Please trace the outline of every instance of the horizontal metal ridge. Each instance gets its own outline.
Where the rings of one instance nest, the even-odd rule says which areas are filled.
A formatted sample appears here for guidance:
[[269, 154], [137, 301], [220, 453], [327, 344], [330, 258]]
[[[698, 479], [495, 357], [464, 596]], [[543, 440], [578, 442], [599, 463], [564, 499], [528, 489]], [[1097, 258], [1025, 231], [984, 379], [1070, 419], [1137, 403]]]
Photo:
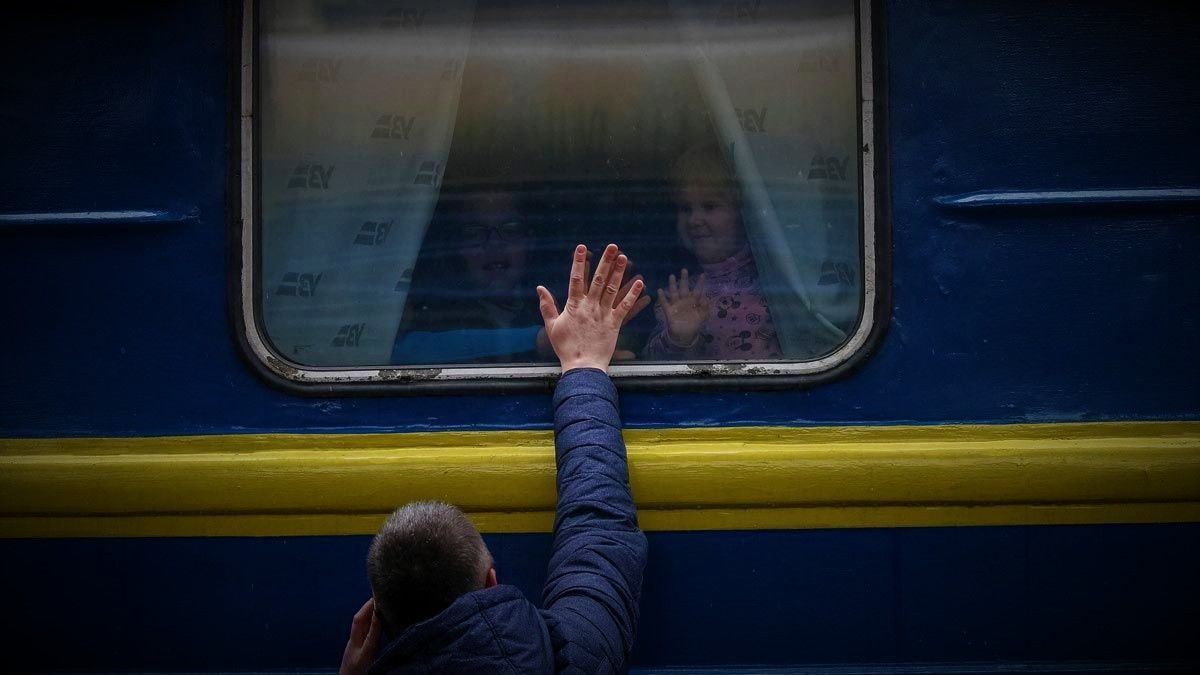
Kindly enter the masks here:
[[50, 227], [57, 228], [129, 227], [133, 228], [188, 223], [199, 219], [199, 209], [195, 207], [172, 209], [132, 209], [56, 212], [30, 212], [0, 213], [0, 229], [13, 229]]
[[941, 207], [955, 210], [1012, 208], [1083, 207], [1101, 205], [1120, 205], [1137, 206], [1141, 205], [1200, 204], [1200, 188], [1146, 188], [1139, 189], [1055, 190], [1017, 191], [980, 191], [936, 197], [935, 202]]

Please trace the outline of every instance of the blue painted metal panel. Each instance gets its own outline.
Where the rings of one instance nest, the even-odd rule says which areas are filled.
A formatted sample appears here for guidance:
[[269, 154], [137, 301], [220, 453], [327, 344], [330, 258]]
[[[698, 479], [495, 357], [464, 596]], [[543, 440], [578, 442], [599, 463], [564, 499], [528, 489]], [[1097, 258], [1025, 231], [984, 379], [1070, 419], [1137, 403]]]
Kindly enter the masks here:
[[[630, 426], [988, 422], [1200, 418], [1200, 276], [1192, 271], [1200, 249], [1200, 218], [1193, 198], [1098, 200], [1096, 191], [1142, 190], [1191, 195], [1200, 185], [1195, 111], [1200, 108], [1200, 48], [1188, 23], [1153, 3], [890, 0], [886, 5], [894, 308], [890, 331], [878, 353], [852, 378], [804, 392], [627, 395], [623, 412]], [[217, 2], [156, 5], [73, 7], [71, 13], [30, 10], [3, 25], [1, 78], [5, 104], [0, 133], [0, 214], [10, 214], [0, 231], [0, 309], [6, 321], [0, 336], [0, 436], [31, 436], [548, 427], [546, 396], [298, 399], [271, 389], [242, 366], [230, 335], [225, 296], [229, 101], [226, 16]], [[646, 666], [813, 663], [1200, 659], [1191, 638], [1200, 624], [1200, 525], [654, 534], [637, 662]], [[348, 618], [366, 592], [363, 537], [319, 538], [2, 541], [0, 642], [10, 668], [321, 668], [335, 664]], [[536, 598], [549, 546], [545, 535], [489, 536], [503, 577]], [[163, 225], [24, 216], [99, 212], [157, 214]], [[1055, 200], [996, 198], [977, 208], [962, 207], [962, 197], [1051, 191], [1085, 197]]]
[[[1196, 419], [1200, 410], [1200, 276], [1191, 271], [1200, 249], [1197, 209], [1178, 200], [1156, 208], [1096, 204], [1094, 208], [954, 210], [939, 205], [938, 198], [980, 192], [1194, 188], [1200, 185], [1195, 110], [1200, 109], [1200, 83], [1180, 75], [1200, 66], [1200, 47], [1186, 23], [1150, 3], [956, 3], [896, 0], [886, 7], [894, 250], [894, 318], [881, 350], [851, 379], [808, 391], [765, 393], [630, 394], [623, 411], [630, 426], [690, 425], [993, 422], [1135, 419]], [[9, 436], [176, 434], [259, 431], [390, 430], [547, 427], [549, 418], [546, 396], [298, 399], [272, 389], [251, 375], [234, 350], [226, 308], [226, 135], [229, 119], [225, 15], [216, 3], [192, 2], [127, 9], [95, 6], [9, 21], [1, 48], [8, 62], [26, 64], [0, 73], [7, 104], [0, 137], [7, 159], [0, 167], [0, 213], [146, 210], [199, 214], [167, 229], [25, 227], [0, 232], [0, 277], [7, 328], [0, 336], [5, 365], [0, 394], [0, 431]]]
[[[1200, 616], [1200, 525], [1164, 525], [696, 533], [651, 533], [641, 624], [634, 659], [639, 666], [717, 666], [721, 664], [910, 663], [1102, 661], [1200, 661], [1200, 646], [1193, 640]], [[5, 562], [0, 592], [5, 601], [0, 637], [7, 664], [15, 669], [170, 670], [325, 668], [337, 666], [351, 615], [369, 593], [365, 571], [366, 537], [308, 537], [304, 538], [0, 541], [0, 556]], [[501, 582], [513, 583], [537, 603], [550, 548], [549, 535], [489, 535]]]

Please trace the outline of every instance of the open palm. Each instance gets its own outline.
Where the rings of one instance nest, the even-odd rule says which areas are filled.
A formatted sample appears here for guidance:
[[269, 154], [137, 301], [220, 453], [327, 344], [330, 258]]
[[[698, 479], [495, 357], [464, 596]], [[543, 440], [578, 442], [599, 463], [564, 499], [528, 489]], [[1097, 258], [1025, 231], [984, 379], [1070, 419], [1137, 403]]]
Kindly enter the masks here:
[[616, 244], [610, 244], [603, 252], [590, 286], [586, 283], [587, 263], [587, 249], [582, 245], [577, 245], [571, 269], [566, 303], [560, 314], [551, 292], [542, 286], [538, 286], [539, 308], [544, 319], [546, 335], [565, 372], [574, 368], [597, 368], [606, 371], [613, 356], [619, 331], [626, 319], [638, 305], [638, 297], [644, 285], [640, 279], [634, 279], [631, 285], [622, 286], [622, 280], [628, 265], [628, 257], [619, 253]]
[[688, 269], [683, 268], [678, 281], [674, 275], [670, 275], [667, 289], [658, 288], [658, 300], [666, 321], [669, 335], [672, 340], [681, 345], [691, 344], [708, 316], [710, 306], [706, 295], [705, 276], [701, 273], [693, 288], [690, 282]]

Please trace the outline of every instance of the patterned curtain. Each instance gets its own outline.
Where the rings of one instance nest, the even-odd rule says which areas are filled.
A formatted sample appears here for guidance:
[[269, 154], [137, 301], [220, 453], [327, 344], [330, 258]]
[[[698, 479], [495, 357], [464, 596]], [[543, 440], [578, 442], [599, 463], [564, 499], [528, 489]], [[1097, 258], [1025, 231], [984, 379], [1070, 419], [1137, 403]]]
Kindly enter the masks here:
[[453, 132], [474, 10], [472, 0], [441, 0], [437, 2], [373, 3], [287, 2], [265, 1], [260, 9], [259, 99], [262, 309], [266, 331], [277, 350], [288, 359], [313, 366], [379, 365], [388, 363], [408, 291], [411, 274], [437, 198]]
[[829, 353], [842, 342], [858, 320], [862, 281], [860, 265], [858, 131], [855, 21], [853, 0], [796, 3], [761, 0], [672, 0], [672, 9], [691, 48], [693, 69], [715, 127], [740, 182], [743, 195], [743, 220], [785, 356], [796, 359], [813, 359]]

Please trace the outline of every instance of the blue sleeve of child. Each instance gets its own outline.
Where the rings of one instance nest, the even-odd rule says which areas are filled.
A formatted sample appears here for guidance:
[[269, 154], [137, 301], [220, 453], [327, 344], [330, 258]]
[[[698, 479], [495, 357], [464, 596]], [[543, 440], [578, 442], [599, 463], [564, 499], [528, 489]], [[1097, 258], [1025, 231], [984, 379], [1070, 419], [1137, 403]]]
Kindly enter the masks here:
[[412, 365], [460, 362], [472, 359], [516, 354], [533, 351], [536, 347], [536, 337], [541, 327], [537, 325], [523, 328], [493, 329], [464, 329], [441, 331], [427, 331], [402, 333], [398, 336], [393, 349], [391, 363], [398, 365]]

